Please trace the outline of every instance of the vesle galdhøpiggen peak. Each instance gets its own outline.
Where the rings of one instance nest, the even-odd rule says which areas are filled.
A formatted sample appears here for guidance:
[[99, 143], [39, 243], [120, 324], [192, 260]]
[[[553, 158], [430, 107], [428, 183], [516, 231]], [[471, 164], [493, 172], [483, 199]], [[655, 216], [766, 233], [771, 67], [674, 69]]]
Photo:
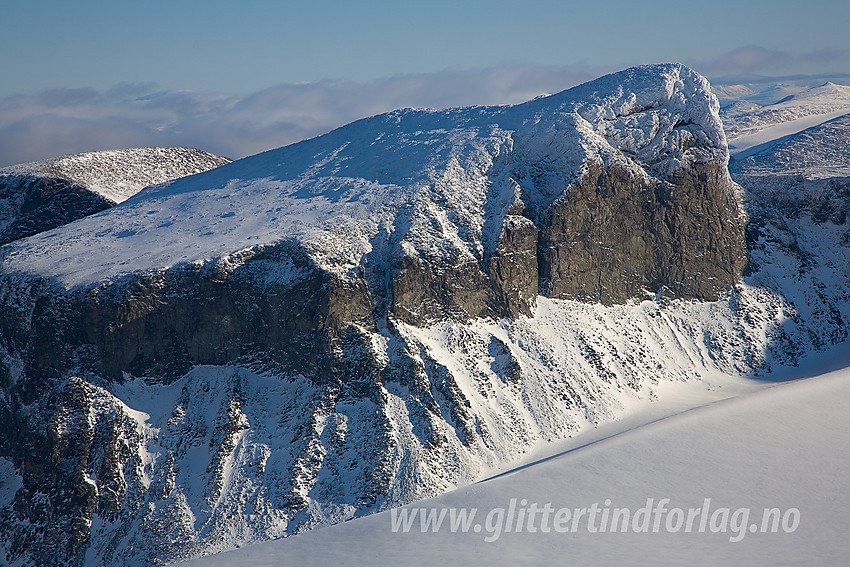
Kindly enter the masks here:
[[768, 202], [759, 201], [759, 225], [749, 227], [745, 205], [755, 200], [729, 177], [727, 145], [716, 100], [706, 80], [683, 65], [638, 66], [523, 105], [441, 110], [400, 110], [354, 122], [322, 136], [152, 187], [103, 212], [0, 247], [0, 389], [0, 472], [10, 480], [0, 494], [0, 523], [6, 560], [12, 564], [160, 564], [304, 531], [441, 493], [518, 459], [535, 443], [558, 440], [622, 415], [632, 400], [654, 398], [659, 382], [690, 380], [711, 384], [713, 377], [759, 372], [839, 341], [846, 335], [847, 264], [831, 261], [847, 230], [835, 222], [813, 222], [803, 210], [795, 222], [778, 223]]

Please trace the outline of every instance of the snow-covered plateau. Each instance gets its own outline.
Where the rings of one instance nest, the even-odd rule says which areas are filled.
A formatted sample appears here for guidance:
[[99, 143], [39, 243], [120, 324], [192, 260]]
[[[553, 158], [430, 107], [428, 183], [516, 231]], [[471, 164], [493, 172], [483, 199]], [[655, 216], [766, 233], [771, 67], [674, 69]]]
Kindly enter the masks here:
[[[850, 194], [834, 172], [847, 165], [839, 148], [813, 172], [809, 161], [783, 157], [824, 144], [838, 148], [845, 130], [830, 122], [770, 145], [767, 133], [744, 170], [729, 154], [727, 139], [814, 114], [822, 117], [844, 105], [840, 85], [795, 95], [800, 108], [773, 116], [754, 103], [725, 112], [738, 128], [724, 132], [723, 112], [705, 79], [681, 64], [635, 67], [550, 96], [513, 106], [397, 111], [361, 120], [316, 138], [144, 189], [104, 212], [0, 246], [0, 561], [13, 565], [154, 565], [202, 557], [286, 536], [284, 540], [202, 560], [261, 565], [288, 556], [295, 563], [429, 563], [471, 554], [472, 534], [392, 534], [385, 510], [423, 506], [496, 508], [511, 497], [574, 507], [598, 500], [638, 508], [649, 498], [670, 498], [673, 506], [697, 506], [707, 497], [729, 507], [796, 507], [802, 515], [800, 535], [830, 517], [816, 482], [834, 482], [847, 456], [814, 468], [803, 463], [841, 445], [840, 407], [847, 374], [768, 388], [829, 352], [832, 362], [846, 345], [850, 300], [850, 236], [845, 217]], [[686, 540], [635, 533], [595, 540], [513, 533], [477, 549], [475, 562], [537, 562], [570, 555], [589, 563], [610, 542], [615, 564], [636, 563], [658, 544], [685, 563], [748, 562], [767, 549], [776, 553], [798, 541], [760, 533], [729, 548], [729, 534], [694, 534]], [[823, 531], [820, 557], [848, 557]], [[563, 455], [504, 476], [495, 476], [565, 450]], [[801, 477], [799, 499], [778, 497]], [[691, 543], [700, 550], [697, 560], [684, 554]]]

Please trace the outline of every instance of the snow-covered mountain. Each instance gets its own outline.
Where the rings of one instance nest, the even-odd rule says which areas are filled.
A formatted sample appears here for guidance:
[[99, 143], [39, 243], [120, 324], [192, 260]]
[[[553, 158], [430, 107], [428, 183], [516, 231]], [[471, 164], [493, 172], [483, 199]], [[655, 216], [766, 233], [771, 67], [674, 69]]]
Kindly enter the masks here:
[[0, 168], [0, 244], [47, 230], [103, 210], [123, 201], [147, 186], [202, 172], [229, 163], [230, 159], [195, 149], [194, 148], [139, 148], [82, 153], [53, 159]]
[[[538, 279], [553, 290], [549, 295], [621, 301], [667, 285], [675, 295], [709, 297], [728, 288], [743, 264], [741, 214], [725, 171], [726, 149], [715, 101], [704, 79], [689, 71], [659, 73], [657, 68], [639, 68], [517, 106], [428, 111], [404, 110], [356, 122], [318, 138], [248, 158], [213, 172], [151, 189], [110, 212], [106, 230], [99, 216], [79, 223], [46, 247], [44, 236], [16, 244], [4, 262], [8, 269], [54, 278], [67, 286], [87, 285], [140, 270], [157, 270], [183, 262], [204, 261], [286, 240], [295, 242], [318, 267], [347, 281], [379, 272], [386, 263], [406, 263], [403, 273], [414, 279], [426, 267], [445, 280], [441, 272], [471, 269], [467, 277], [477, 277], [473, 264], [498, 259], [476, 288], [494, 288], [486, 297], [469, 299], [474, 305], [443, 305], [440, 298], [409, 297], [417, 306], [397, 305], [415, 319], [429, 316], [408, 309], [465, 310], [470, 315], [500, 311], [497, 303], [509, 311], [525, 311], [535, 298]], [[678, 212], [688, 199], [702, 199], [707, 223], [692, 223]], [[511, 283], [522, 297], [508, 299], [498, 280], [508, 263], [524, 281]], [[605, 214], [597, 214], [596, 193], [606, 191]], [[720, 240], [712, 249], [686, 250], [685, 246], [705, 247], [710, 233]], [[506, 257], [499, 250], [507, 246], [533, 253]], [[535, 242], [539, 238], [542, 275], [537, 277]], [[96, 246], [100, 251], [81, 262], [82, 252]], [[601, 265], [607, 277], [600, 279], [594, 265]], [[703, 271], [711, 272], [711, 278], [692, 277]], [[403, 277], [393, 287], [412, 284]], [[393, 301], [404, 304], [401, 293]]]
[[739, 101], [723, 108], [721, 115], [728, 140], [730, 154], [739, 160], [758, 151], [764, 145], [784, 137], [793, 135], [850, 113], [850, 87], [829, 82], [822, 85], [791, 94], [774, 103], [763, 106], [750, 101]]
[[728, 150], [717, 103], [706, 80], [682, 65], [654, 65], [626, 70], [561, 93], [515, 106], [396, 111], [350, 124], [323, 136], [141, 191], [112, 209], [0, 247], [0, 388], [0, 467], [6, 483], [0, 494], [3, 548], [8, 564], [158, 564], [299, 532], [430, 497], [503, 469], [535, 448], [630, 414], [634, 406], [662, 396], [666, 385], [685, 381], [694, 392], [714, 392], [741, 377], [796, 361], [846, 338], [850, 273], [843, 225], [814, 218], [806, 208], [793, 218], [783, 216], [770, 192], [741, 191], [727, 173]]
[[[807, 82], [791, 81], [781, 82], [769, 81], [762, 80], [755, 82], [730, 82], [720, 83], [716, 80], [712, 82], [712, 92], [717, 96], [722, 108], [735, 104], [739, 110], [748, 105], [754, 108], [772, 104], [788, 97], [805, 91], [814, 86]], [[818, 84], [822, 84], [828, 81], [822, 81]]]
[[[797, 255], [807, 264], [811, 263], [809, 246], [801, 246], [797, 237], [802, 234], [821, 234], [826, 231], [838, 234], [829, 263], [840, 266], [847, 263], [850, 232], [847, 228], [847, 214], [850, 207], [850, 87], [829, 83], [800, 93], [780, 103], [753, 110], [751, 115], [743, 114], [736, 118], [737, 122], [755, 125], [755, 132], [730, 138], [730, 146], [736, 144], [745, 149], [734, 154], [728, 166], [734, 178], [742, 187], [750, 220], [748, 228], [751, 265], [773, 260], [757, 257], [772, 248], [777, 241]], [[824, 294], [824, 288], [810, 290], [800, 289], [804, 293]]]

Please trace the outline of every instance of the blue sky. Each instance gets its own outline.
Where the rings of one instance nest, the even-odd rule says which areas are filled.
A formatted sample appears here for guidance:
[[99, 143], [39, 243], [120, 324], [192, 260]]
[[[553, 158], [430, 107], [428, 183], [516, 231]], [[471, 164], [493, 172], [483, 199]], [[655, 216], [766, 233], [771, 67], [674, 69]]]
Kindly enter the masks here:
[[[568, 2], [539, 0], [474, 2], [433, 0], [428, 2], [326, 1], [301, 2], [190, 0], [131, 2], [29, 0], [3, 3], [0, 31], [0, 165], [60, 152], [102, 149], [108, 144], [175, 143], [205, 145], [236, 157], [315, 134], [346, 121], [399, 106], [438, 106], [515, 102], [542, 92], [552, 92], [633, 64], [681, 60], [712, 79], [745, 75], [850, 74], [849, 2], [841, 0], [666, 2], [649, 0]], [[209, 120], [233, 111], [249, 122], [252, 103], [257, 113], [270, 111], [279, 118], [259, 125], [265, 136], [254, 145], [228, 146], [222, 141], [239, 133], [200, 127], [206, 111]]]
[[[711, 65], [728, 52], [750, 44], [791, 55], [836, 52], [850, 48], [846, 27], [850, 21], [850, 2], [840, 1], [637, 1], [498, 1], [482, 2], [431, 0], [427, 2], [327, 1], [306, 2], [187, 0], [132, 2], [31, 0], [6, 4], [0, 41], [0, 76], [5, 77], [0, 94], [33, 93], [51, 87], [91, 87], [104, 90], [118, 83], [154, 83], [162, 88], [246, 92], [282, 83], [335, 79], [368, 80], [392, 75], [487, 67], [503, 64], [552, 65], [584, 63], [595, 67], [678, 60]], [[850, 60], [839, 61], [777, 62], [760, 70], [770, 73], [821, 71], [850, 71]], [[709, 68], [714, 75], [741, 71], [732, 64], [728, 70]]]

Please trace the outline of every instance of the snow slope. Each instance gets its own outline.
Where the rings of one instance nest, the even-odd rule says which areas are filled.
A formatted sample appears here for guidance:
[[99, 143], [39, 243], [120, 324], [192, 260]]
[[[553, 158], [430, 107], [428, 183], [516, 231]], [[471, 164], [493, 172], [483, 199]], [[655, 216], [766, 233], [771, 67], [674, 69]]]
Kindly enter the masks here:
[[[392, 519], [396, 509], [316, 531], [180, 564], [212, 566], [343, 565], [525, 564], [654, 565], [836, 565], [850, 562], [850, 547], [844, 532], [850, 521], [850, 492], [844, 489], [850, 460], [850, 417], [845, 406], [850, 394], [850, 369], [846, 368], [815, 377], [779, 384], [762, 391], [711, 404], [602, 439], [511, 472], [405, 508], [409, 515], [416, 509], [473, 508], [478, 510], [466, 533], [450, 531], [448, 516], [440, 530], [422, 532], [419, 518], [415, 517], [409, 533], [392, 532]], [[508, 517], [511, 499], [515, 499], [514, 528], [524, 501], [526, 518], [532, 502], [542, 508], [549, 502], [554, 510], [588, 508], [573, 532], [573, 521], [567, 521], [568, 533], [556, 532], [553, 511], [548, 533], [541, 533], [542, 513], [536, 514], [535, 534], [526, 529], [507, 533], [497, 517]], [[657, 533], [649, 521], [647, 533], [635, 532], [634, 517], [650, 498], [652, 510], [664, 499], [666, 509], [681, 508], [683, 520], [692, 508], [708, 519], [701, 533], [697, 513], [689, 534], [677, 513], [656, 514], [660, 521]], [[604, 521], [610, 528], [615, 508], [629, 508], [632, 520], [626, 532], [600, 532]], [[772, 516], [763, 522], [764, 509], [779, 508], [777, 528], [774, 532]], [[595, 503], [599, 510], [591, 525], [597, 532], [588, 527], [590, 509]], [[840, 347], [837, 364], [846, 365], [846, 344]]]
[[66, 156], [54, 159], [0, 168], [0, 245], [63, 225], [109, 208], [133, 195], [146, 186], [205, 171], [230, 162], [229, 159], [191, 148], [138, 148], [85, 153]]
[[[730, 164], [730, 172], [752, 175], [799, 175], [811, 180], [844, 177], [850, 177], [850, 112], [835, 118], [787, 136], [774, 139], [738, 154]], [[794, 131], [800, 124], [794, 124], [789, 130]]]

